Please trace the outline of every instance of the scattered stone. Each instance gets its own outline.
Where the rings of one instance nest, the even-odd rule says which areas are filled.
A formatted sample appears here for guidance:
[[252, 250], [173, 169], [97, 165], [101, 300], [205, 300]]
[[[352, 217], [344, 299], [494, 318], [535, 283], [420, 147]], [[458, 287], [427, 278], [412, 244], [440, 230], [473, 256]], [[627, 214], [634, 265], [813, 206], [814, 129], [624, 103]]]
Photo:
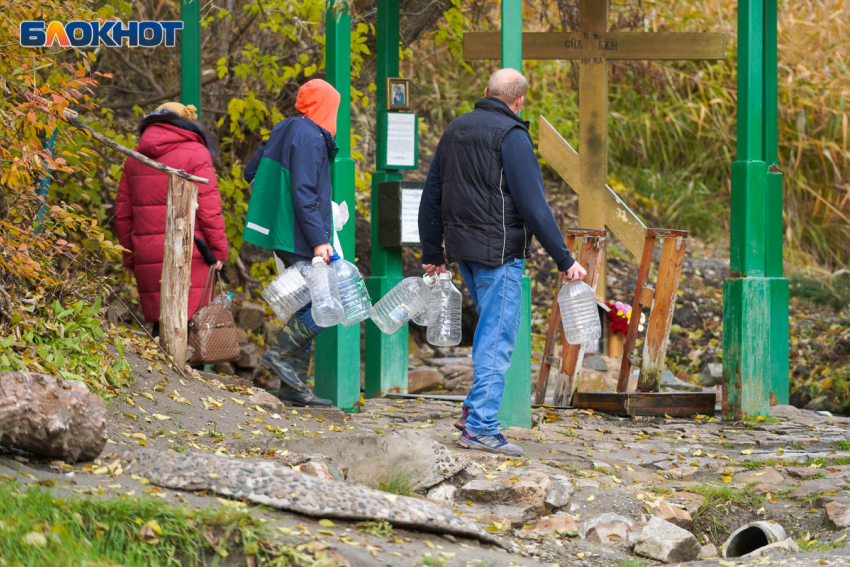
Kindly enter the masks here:
[[256, 405], [272, 413], [281, 413], [286, 410], [286, 406], [275, 396], [264, 390], [260, 390], [256, 392], [246, 400], [246, 404], [251, 406]]
[[696, 558], [701, 551], [701, 547], [696, 538], [691, 532], [653, 516], [640, 533], [634, 550], [636, 554], [666, 563], [690, 561]]
[[631, 470], [627, 469], [620, 471], [620, 479], [626, 484], [642, 483], [662, 481], [662, 477], [643, 468], [635, 465], [631, 465]]
[[759, 471], [748, 471], [736, 474], [733, 478], [736, 482], [743, 484], [757, 483], [762, 484], [781, 484], [785, 479], [782, 473], [775, 469], [770, 468]]
[[700, 386], [694, 385], [679, 379], [669, 370], [663, 370], [662, 372], [661, 387], [668, 390], [681, 391], [700, 392], [704, 389]]
[[716, 386], [722, 384], [722, 363], [708, 363], [703, 368], [699, 375], [700, 382], [703, 386], [708, 387]]
[[672, 504], [683, 506], [686, 511], [693, 517], [697, 513], [704, 503], [705, 497], [699, 494], [684, 492], [674, 492], [671, 496], [667, 498]]
[[807, 480], [815, 477], [822, 474], [823, 470], [819, 469], [815, 469], [806, 467], [791, 467], [784, 469], [790, 476], [794, 478]]
[[850, 504], [838, 502], [828, 502], [825, 507], [825, 517], [828, 523], [835, 528], [850, 528]]
[[449, 378], [454, 377], [458, 375], [470, 372], [471, 368], [469, 365], [449, 365], [438, 368], [445, 377]]
[[817, 411], [824, 411], [829, 412], [832, 414], [840, 413], [842, 408], [835, 400], [833, 395], [829, 395], [825, 394], [815, 398], [808, 403], [805, 407], [806, 410]]
[[237, 325], [245, 329], [253, 331], [262, 326], [265, 321], [265, 307], [249, 301], [243, 301], [242, 305], [237, 317]]
[[250, 340], [247, 333], [244, 329], [240, 327], [236, 327], [237, 342], [240, 344], [249, 342]]
[[716, 547], [713, 543], [702, 546], [702, 547], [696, 559], [699, 560], [713, 559], [718, 557], [718, 552]]
[[599, 525], [604, 524], [623, 523], [626, 527], [626, 533], [633, 526], [633, 522], [628, 518], [619, 514], [607, 512], [599, 515], [583, 524], [581, 536], [587, 538], [591, 531]]
[[826, 493], [840, 491], [846, 482], [839, 478], [826, 478], [824, 479], [819, 479], [806, 482], [792, 493], [790, 493], [790, 498], [805, 498]]
[[409, 372], [408, 377], [408, 392], [413, 394], [436, 389], [444, 384], [444, 376], [440, 371], [432, 368], [423, 368]]
[[628, 538], [629, 526], [625, 523], [621, 521], [609, 521], [600, 523], [587, 530], [586, 535], [587, 540], [605, 544], [606, 543], [628, 543]]
[[465, 500], [470, 500], [477, 503], [498, 505], [521, 504], [529, 504], [541, 513], [544, 509], [546, 496], [552, 483], [548, 476], [537, 473], [531, 473], [509, 479], [505, 478], [496, 480], [478, 479], [463, 485], [460, 490], [460, 497]]
[[556, 509], [567, 505], [575, 489], [572, 483], [568, 477], [561, 475], [550, 476], [551, 485], [546, 495], [544, 503], [550, 509]]
[[430, 489], [426, 496], [430, 499], [445, 504], [449, 504], [454, 501], [455, 496], [458, 490], [456, 486], [447, 482], [444, 482]]
[[689, 466], [684, 467], [672, 468], [666, 470], [662, 472], [663, 475], [672, 480], [681, 480], [685, 478], [690, 477], [699, 472], [699, 467]]
[[517, 537], [524, 539], [535, 539], [542, 536], [557, 534], [565, 535], [578, 533], [578, 526], [574, 517], [567, 514], [562, 514], [558, 515], [554, 515], [539, 519], [534, 525], [528, 526], [516, 532]]
[[319, 478], [330, 480], [335, 480], [326, 464], [320, 461], [310, 461], [299, 466], [298, 469], [303, 473]]
[[576, 484], [580, 490], [585, 489], [597, 489], [601, 487], [600, 483], [596, 480], [592, 479], [588, 479], [582, 478], [583, 479], [578, 479]]
[[223, 362], [212, 365], [212, 371], [218, 374], [223, 374], [228, 376], [232, 376], [236, 374], [235, 368], [233, 364], [229, 362]]
[[423, 360], [424, 364], [434, 367], [442, 367], [454, 365], [464, 365], [468, 367], [473, 367], [473, 362], [471, 357], [456, 358], [454, 357], [433, 357], [424, 359]]
[[240, 353], [238, 357], [232, 361], [235, 366], [242, 369], [256, 369], [259, 365], [259, 352], [256, 344], [249, 342], [240, 344]]
[[796, 543], [790, 538], [761, 547], [747, 554], [742, 556], [742, 558], [748, 558], [759, 557], [769, 555], [774, 556], [791, 555], [800, 553], [800, 549]]
[[[487, 525], [491, 525], [498, 524], [502, 526], [514, 526], [517, 518], [504, 516], [493, 513], [471, 513], [467, 512], [463, 513], [463, 517], [471, 519], [480, 524]], [[524, 524], [520, 520], [519, 525]]]
[[687, 511], [672, 505], [663, 499], [658, 502], [653, 511], [653, 515], [663, 520], [687, 529], [691, 526], [693, 522], [691, 514]]

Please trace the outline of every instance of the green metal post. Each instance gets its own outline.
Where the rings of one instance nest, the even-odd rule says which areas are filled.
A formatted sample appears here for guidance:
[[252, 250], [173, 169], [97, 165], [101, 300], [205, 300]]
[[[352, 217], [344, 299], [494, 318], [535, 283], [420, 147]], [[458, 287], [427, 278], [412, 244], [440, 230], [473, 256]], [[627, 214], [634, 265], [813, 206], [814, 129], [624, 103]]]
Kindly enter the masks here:
[[[511, 365], [507, 373], [505, 389], [501, 408], [497, 416], [503, 428], [516, 427], [531, 428], [531, 337], [530, 326], [531, 304], [530, 277], [523, 276], [522, 287], [521, 322]], [[512, 68], [522, 72], [522, 0], [502, 0], [501, 24], [502, 44], [501, 61], [502, 68]]]
[[[379, 397], [388, 393], [406, 393], [408, 380], [408, 329], [407, 325], [392, 335], [385, 335], [369, 320], [366, 324], [366, 366], [365, 397]], [[387, 78], [398, 76], [399, 68], [399, 0], [377, 0], [377, 58], [376, 91], [377, 132], [376, 139], [377, 157], [386, 153], [386, 141], [383, 137], [387, 118]], [[377, 192], [378, 184], [385, 181], [401, 181], [402, 175], [396, 170], [377, 170], [372, 177], [371, 226], [371, 276], [365, 281], [372, 300], [376, 302], [402, 280], [402, 249], [398, 247], [382, 247], [378, 245], [378, 228], [380, 221], [377, 210]]]
[[[343, 256], [353, 263], [355, 251], [354, 241], [355, 235], [355, 165], [351, 157], [351, 136], [350, 37], [351, 19], [347, 7], [342, 2], [336, 10], [329, 5], [326, 15], [326, 78], [340, 94], [341, 100], [337, 118], [336, 141], [339, 149], [331, 168], [333, 200], [339, 204], [347, 203], [351, 216], [339, 235]], [[315, 373], [316, 392], [318, 396], [332, 400], [335, 406], [347, 411], [356, 411], [360, 392], [360, 325], [348, 327], [338, 325], [324, 331], [316, 339]]]
[[181, 7], [181, 18], [183, 22], [183, 28], [181, 34], [181, 100], [184, 105], [194, 105], [200, 119], [201, 111], [201, 55], [200, 12], [201, 0], [182, 0]]
[[724, 282], [723, 355], [724, 388], [723, 413], [724, 419], [741, 419], [746, 416], [768, 415], [771, 398], [777, 403], [788, 403], [788, 281], [782, 277], [782, 177], [777, 167], [777, 0], [740, 0], [738, 6], [738, 125], [737, 160], [732, 166], [731, 278]]

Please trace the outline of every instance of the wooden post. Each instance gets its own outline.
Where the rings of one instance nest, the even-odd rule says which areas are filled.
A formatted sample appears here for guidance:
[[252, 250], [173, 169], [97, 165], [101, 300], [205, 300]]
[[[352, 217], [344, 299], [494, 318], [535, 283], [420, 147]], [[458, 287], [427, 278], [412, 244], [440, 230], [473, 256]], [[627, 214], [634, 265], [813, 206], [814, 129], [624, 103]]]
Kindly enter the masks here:
[[184, 367], [187, 355], [188, 299], [189, 292], [195, 218], [195, 211], [197, 207], [198, 187], [194, 184], [173, 174], [169, 174], [167, 209], [165, 229], [165, 241], [160, 301], [160, 344], [179, 370]]

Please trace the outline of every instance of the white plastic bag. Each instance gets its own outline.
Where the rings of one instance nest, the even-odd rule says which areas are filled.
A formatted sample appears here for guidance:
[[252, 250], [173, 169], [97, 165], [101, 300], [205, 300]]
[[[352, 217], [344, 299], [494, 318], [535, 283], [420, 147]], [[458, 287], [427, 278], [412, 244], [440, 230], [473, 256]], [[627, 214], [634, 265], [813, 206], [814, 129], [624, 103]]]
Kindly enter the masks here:
[[347, 202], [344, 202], [340, 205], [332, 201], [332, 215], [334, 228], [333, 243], [334, 250], [338, 254], [340, 258], [343, 258], [342, 246], [339, 240], [338, 233], [349, 220], [349, 212]]

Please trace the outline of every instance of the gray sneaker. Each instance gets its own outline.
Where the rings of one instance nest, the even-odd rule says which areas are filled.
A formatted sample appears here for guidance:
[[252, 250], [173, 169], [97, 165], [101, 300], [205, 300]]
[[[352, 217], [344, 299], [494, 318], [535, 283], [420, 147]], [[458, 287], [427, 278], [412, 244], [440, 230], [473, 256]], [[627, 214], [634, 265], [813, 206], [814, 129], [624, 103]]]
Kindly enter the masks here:
[[458, 440], [460, 445], [466, 448], [475, 449], [493, 453], [500, 453], [515, 456], [523, 456], [523, 451], [519, 446], [509, 443], [503, 434], [499, 433], [494, 435], [475, 435], [465, 429]]

